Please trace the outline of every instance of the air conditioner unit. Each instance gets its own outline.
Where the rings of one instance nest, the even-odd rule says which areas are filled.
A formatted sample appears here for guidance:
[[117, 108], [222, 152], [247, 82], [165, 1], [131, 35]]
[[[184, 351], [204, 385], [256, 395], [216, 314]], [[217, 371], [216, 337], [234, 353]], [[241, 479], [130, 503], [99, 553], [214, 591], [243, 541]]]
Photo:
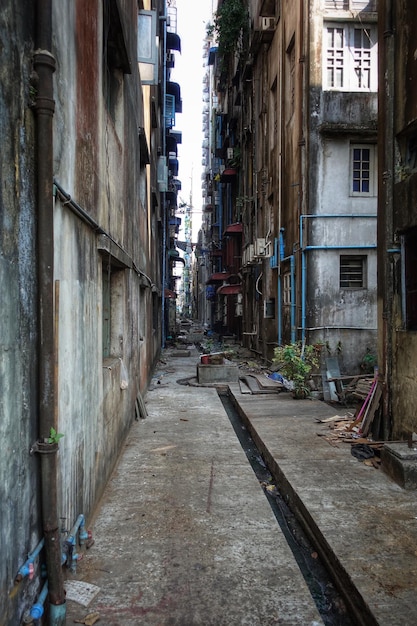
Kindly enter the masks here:
[[243, 266], [246, 266], [254, 262], [254, 245], [250, 244], [243, 250], [242, 263]]
[[232, 160], [234, 157], [234, 148], [227, 148], [227, 158], [228, 160]]
[[243, 316], [243, 305], [238, 303], [235, 307], [235, 315], [236, 317], [240, 317]]
[[259, 26], [261, 31], [265, 31], [274, 30], [275, 28], [275, 18], [273, 17], [259, 17], [260, 21]]
[[266, 242], [265, 238], [259, 238], [255, 241], [254, 250], [254, 256], [257, 258], [269, 258], [272, 253], [272, 247], [271, 242]]

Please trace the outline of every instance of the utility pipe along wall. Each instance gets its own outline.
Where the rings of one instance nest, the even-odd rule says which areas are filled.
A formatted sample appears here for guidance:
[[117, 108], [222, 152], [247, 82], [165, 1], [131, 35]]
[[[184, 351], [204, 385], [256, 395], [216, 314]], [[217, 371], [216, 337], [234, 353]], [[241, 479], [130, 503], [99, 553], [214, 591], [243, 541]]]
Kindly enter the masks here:
[[[52, 11], [51, 0], [37, 0], [36, 42], [33, 63], [38, 79], [38, 89], [35, 104], [37, 123], [37, 183], [38, 187], [37, 204], [37, 248], [38, 270], [39, 332], [39, 440], [43, 441], [49, 437], [51, 428], [56, 428], [55, 402], [56, 388], [54, 329], [54, 237], [53, 204], [53, 118], [55, 107], [53, 96], [53, 74], [55, 70], [55, 60], [51, 52], [52, 46]], [[41, 455], [42, 518], [45, 546], [50, 608], [49, 624], [65, 624], [65, 598], [61, 560], [61, 551], [57, 507], [57, 456], [56, 451]]]

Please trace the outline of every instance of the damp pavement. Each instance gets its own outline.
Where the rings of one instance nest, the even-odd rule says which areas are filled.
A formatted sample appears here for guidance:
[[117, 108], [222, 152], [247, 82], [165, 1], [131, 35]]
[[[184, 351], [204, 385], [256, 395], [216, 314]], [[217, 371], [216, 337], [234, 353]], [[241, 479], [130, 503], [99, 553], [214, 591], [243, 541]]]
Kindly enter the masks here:
[[[321, 436], [326, 425], [316, 422], [344, 410], [317, 400], [293, 400], [288, 392], [261, 395], [241, 394], [239, 383], [211, 386], [184, 384], [195, 376], [200, 353], [191, 345], [186, 351], [165, 350], [145, 399], [147, 417], [133, 423], [118, 463], [90, 525], [95, 543], [84, 552], [75, 572], [67, 574], [67, 623], [99, 623], [105, 626], [318, 626], [326, 623], [266, 498], [264, 485], [257, 479], [218, 395], [226, 391], [272, 474], [270, 489], [277, 487], [297, 519], [302, 523], [312, 547], [312, 556], [327, 566], [343, 595], [343, 609], [354, 625], [409, 626], [417, 623], [417, 492], [403, 490], [379, 469], [367, 466], [352, 456], [348, 444], [331, 445]], [[338, 626], [339, 621], [326, 622]]]

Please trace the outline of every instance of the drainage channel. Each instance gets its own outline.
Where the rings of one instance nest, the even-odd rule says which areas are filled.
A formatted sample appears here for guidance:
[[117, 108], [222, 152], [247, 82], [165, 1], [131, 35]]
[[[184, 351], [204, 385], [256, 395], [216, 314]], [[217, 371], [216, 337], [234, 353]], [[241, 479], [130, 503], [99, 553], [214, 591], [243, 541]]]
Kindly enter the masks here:
[[349, 618], [344, 602], [334, 585], [326, 569], [274, 483], [273, 478], [260, 453], [248, 431], [242, 423], [240, 417], [227, 393], [218, 391], [219, 396], [242, 447], [258, 480], [263, 487], [265, 494], [281, 530], [284, 535], [298, 565], [302, 573], [324, 623], [328, 626], [354, 626], [354, 622]]

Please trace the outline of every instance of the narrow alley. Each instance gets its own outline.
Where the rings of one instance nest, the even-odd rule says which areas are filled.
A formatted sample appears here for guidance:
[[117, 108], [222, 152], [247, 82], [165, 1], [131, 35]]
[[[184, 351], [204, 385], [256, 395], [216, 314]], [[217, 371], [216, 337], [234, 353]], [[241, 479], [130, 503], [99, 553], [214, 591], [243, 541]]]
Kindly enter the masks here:
[[311, 518], [315, 559], [320, 552], [350, 597], [351, 606], [340, 605], [340, 621], [324, 621], [315, 602], [229, 420], [215, 387], [183, 384], [195, 375], [199, 354], [193, 345], [187, 350], [165, 350], [146, 397], [146, 417], [134, 422], [119, 462], [94, 517], [91, 529], [94, 541], [66, 582], [68, 622], [107, 625], [247, 626], [345, 624], [350, 617], [352, 624], [409, 625], [417, 619], [413, 544], [417, 541], [416, 495], [404, 492], [380, 471], [365, 466], [352, 457], [345, 446], [334, 448], [317, 435], [317, 417], [334, 416], [334, 408], [318, 400], [293, 400], [290, 394], [264, 395], [240, 395], [238, 383], [228, 384], [229, 392], [245, 411], [248, 430], [254, 425], [253, 435], [276, 476], [281, 473], [280, 485], [288, 502], [294, 501], [299, 515]]

